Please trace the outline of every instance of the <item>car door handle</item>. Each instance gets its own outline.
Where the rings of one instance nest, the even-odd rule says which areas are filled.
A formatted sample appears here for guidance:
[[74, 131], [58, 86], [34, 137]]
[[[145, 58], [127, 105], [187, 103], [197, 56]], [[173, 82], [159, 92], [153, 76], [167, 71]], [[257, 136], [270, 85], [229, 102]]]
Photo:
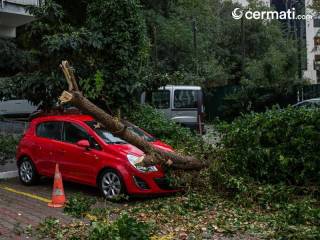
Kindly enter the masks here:
[[59, 153], [65, 154], [66, 152], [66, 150], [58, 150], [58, 154]]
[[86, 155], [92, 157], [96, 160], [99, 160], [99, 157], [95, 154], [87, 153], [83, 153]]

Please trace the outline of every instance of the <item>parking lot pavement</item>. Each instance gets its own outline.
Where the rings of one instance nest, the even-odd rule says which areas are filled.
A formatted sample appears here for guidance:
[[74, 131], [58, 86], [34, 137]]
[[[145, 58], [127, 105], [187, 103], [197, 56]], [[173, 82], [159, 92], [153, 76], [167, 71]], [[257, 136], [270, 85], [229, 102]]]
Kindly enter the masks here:
[[[47, 207], [47, 202], [50, 200], [52, 188], [52, 180], [46, 179], [42, 180], [38, 185], [32, 186], [25, 186], [21, 184], [17, 178], [0, 181], [0, 239], [31, 239], [23, 232], [27, 228], [31, 228], [36, 226], [47, 217], [54, 217], [60, 220], [60, 222], [65, 223], [71, 222], [73, 219], [63, 213], [62, 209], [55, 209]], [[98, 196], [98, 192], [95, 188], [91, 188], [76, 184], [68, 183], [64, 184], [66, 196], [73, 194], [80, 191], [88, 195]]]

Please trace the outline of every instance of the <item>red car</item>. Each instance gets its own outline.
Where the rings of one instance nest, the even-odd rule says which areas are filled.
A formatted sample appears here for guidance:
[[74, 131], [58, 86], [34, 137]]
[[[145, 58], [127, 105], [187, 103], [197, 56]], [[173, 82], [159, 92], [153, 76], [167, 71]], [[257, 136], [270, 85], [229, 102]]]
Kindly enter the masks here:
[[[20, 179], [23, 184], [30, 185], [36, 182], [40, 175], [51, 177], [54, 176], [55, 164], [59, 163], [60, 170], [64, 180], [67, 180], [98, 187], [105, 198], [113, 198], [123, 193], [131, 195], [160, 194], [175, 192], [169, 185], [168, 181], [165, 177], [164, 172], [160, 166], [143, 167], [136, 165], [144, 158], [144, 153], [137, 148], [114, 136], [106, 130], [90, 116], [84, 115], [60, 115], [58, 116], [46, 116], [33, 119], [28, 129], [19, 144], [16, 156]], [[128, 129], [150, 142], [155, 146], [171, 152], [172, 148], [163, 142], [156, 140], [150, 135], [145, 132], [134, 125], [129, 125]]]

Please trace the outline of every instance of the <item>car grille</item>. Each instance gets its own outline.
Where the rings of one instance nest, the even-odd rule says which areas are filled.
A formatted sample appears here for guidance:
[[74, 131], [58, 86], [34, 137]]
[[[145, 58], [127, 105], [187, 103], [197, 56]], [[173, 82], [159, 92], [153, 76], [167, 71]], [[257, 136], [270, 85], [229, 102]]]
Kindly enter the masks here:
[[148, 185], [145, 181], [138, 177], [135, 176], [133, 177], [136, 184], [139, 188], [146, 190], [150, 189]]
[[172, 190], [173, 188], [170, 183], [170, 180], [167, 178], [156, 178], [154, 179], [155, 183], [159, 186], [158, 187], [164, 190]]

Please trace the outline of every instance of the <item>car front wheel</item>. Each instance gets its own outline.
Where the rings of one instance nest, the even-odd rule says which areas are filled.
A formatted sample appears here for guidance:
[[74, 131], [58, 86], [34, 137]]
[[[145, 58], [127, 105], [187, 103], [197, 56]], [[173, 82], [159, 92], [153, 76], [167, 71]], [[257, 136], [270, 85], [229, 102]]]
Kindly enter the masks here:
[[99, 182], [99, 187], [102, 194], [105, 198], [110, 200], [118, 197], [122, 194], [124, 193], [124, 185], [121, 177], [116, 171], [112, 170], [105, 170], [101, 175]]
[[31, 185], [36, 183], [38, 179], [38, 175], [36, 171], [35, 167], [31, 160], [27, 158], [24, 158], [20, 163], [18, 168], [20, 181], [24, 184], [27, 185]]

